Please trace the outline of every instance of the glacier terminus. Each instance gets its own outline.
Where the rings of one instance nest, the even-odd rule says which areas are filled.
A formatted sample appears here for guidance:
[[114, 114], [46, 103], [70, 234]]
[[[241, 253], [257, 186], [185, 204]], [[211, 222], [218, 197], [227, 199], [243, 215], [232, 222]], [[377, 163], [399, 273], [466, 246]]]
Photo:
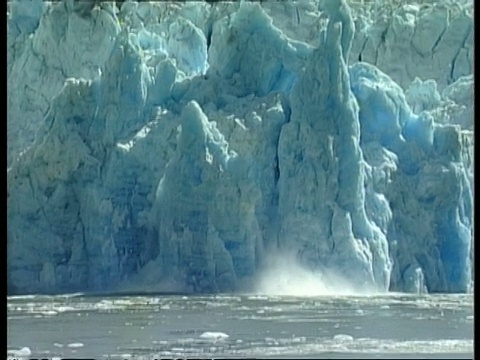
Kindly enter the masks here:
[[285, 255], [285, 268], [293, 261], [316, 277], [341, 277], [358, 291], [440, 292], [465, 293], [473, 288], [473, 2], [438, 2], [333, 0], [206, 2], [124, 2], [14, 0], [7, 4], [8, 107], [7, 190], [8, 294], [120, 291], [125, 289], [194, 292], [227, 292], [250, 289], [273, 257]]

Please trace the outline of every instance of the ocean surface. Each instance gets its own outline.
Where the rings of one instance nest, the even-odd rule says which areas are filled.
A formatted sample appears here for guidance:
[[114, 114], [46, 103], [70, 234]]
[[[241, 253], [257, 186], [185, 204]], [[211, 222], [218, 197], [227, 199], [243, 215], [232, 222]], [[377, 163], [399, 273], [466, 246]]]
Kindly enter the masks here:
[[361, 296], [317, 296], [311, 297], [240, 295], [185, 296], [179, 295], [105, 295], [89, 296], [75, 294], [58, 296], [7, 296], [7, 358], [14, 359], [41, 357], [50, 359], [65, 357], [107, 359], [139, 359], [199, 357], [208, 358], [230, 357], [295, 358], [452, 358], [462, 359], [473, 358], [473, 295], [416, 295], [396, 294]]

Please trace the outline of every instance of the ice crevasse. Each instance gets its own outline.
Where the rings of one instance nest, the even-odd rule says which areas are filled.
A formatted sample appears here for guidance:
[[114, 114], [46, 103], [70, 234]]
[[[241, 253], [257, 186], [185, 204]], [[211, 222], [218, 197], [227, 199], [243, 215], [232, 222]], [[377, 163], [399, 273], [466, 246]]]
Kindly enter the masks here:
[[[311, 273], [334, 272], [362, 289], [416, 292], [466, 292], [472, 289], [473, 226], [472, 103], [472, 4], [418, 6], [412, 3], [390, 8], [390, 13], [376, 13], [372, 4], [361, 5], [338, 0], [307, 1], [295, 3], [265, 2], [212, 3], [202, 2], [169, 3], [155, 2], [44, 2], [37, 0], [8, 3], [8, 205], [7, 209], [8, 287], [9, 294], [116, 290], [124, 288], [213, 292], [246, 289], [264, 266], [268, 254], [288, 251]], [[433, 60], [436, 71], [423, 77], [397, 58], [395, 63], [386, 60], [399, 48], [418, 63], [419, 72]], [[430, 53], [432, 60], [418, 53], [419, 48]]]

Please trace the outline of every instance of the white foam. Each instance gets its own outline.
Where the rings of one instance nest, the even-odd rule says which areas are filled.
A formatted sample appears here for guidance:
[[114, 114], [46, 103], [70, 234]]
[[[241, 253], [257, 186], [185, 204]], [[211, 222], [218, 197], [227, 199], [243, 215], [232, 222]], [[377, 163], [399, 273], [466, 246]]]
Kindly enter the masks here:
[[12, 296], [7, 296], [7, 300], [9, 301], [14, 300], [20, 300], [31, 299], [35, 299], [40, 297], [40, 295], [16, 295]]
[[257, 293], [264, 295], [289, 296], [299, 296], [304, 297], [315, 296], [338, 295], [358, 295], [360, 294], [349, 281], [333, 273], [321, 272], [323, 273], [314, 273], [300, 266], [296, 258], [288, 254], [275, 254], [266, 260], [266, 267], [259, 274], [256, 278], [256, 287]]
[[333, 340], [338, 342], [353, 341], [353, 336], [346, 334], [338, 334], [333, 337]]
[[174, 352], [178, 352], [182, 353], [185, 352], [185, 349], [180, 347], [173, 347], [170, 349]]
[[[110, 353], [108, 354], [102, 354], [103, 359], [104, 358], [113, 359], [120, 359], [132, 357], [134, 355], [127, 353], [123, 354], [115, 353]], [[143, 357], [138, 357], [135, 359], [143, 359]]]
[[254, 295], [252, 296], [248, 296], [247, 300], [269, 300], [269, 297], [267, 296], [258, 295]]
[[119, 299], [115, 301], [114, 302], [115, 305], [124, 306], [130, 306], [134, 304], [135, 302], [132, 300], [123, 299]]
[[[353, 354], [368, 354], [367, 358], [372, 358], [370, 354], [393, 354], [397, 355], [402, 354], [431, 354], [454, 353], [473, 354], [473, 340], [448, 340], [426, 341], [402, 341], [386, 340], [366, 338], [358, 338], [354, 342], [352, 337], [348, 342], [346, 347], [344, 341], [337, 341], [326, 339], [320, 343], [310, 344], [288, 344], [288, 339], [280, 339], [280, 343], [285, 346], [271, 347], [258, 347], [236, 352], [238, 356], [256, 356], [261, 357], [281, 355], [282, 357], [290, 355], [295, 358], [299, 358], [303, 355], [308, 355], [329, 352], [343, 352]], [[354, 358], [363, 358], [363, 356], [354, 356]], [[345, 335], [349, 338], [351, 336]]]

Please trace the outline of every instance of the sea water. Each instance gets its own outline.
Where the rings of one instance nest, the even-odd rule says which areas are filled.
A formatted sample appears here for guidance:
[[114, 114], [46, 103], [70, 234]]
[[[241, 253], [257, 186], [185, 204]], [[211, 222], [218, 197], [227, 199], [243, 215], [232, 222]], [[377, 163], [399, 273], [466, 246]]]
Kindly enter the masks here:
[[390, 294], [362, 296], [304, 296], [224, 295], [193, 296], [189, 295], [104, 295], [90, 296], [75, 294], [59, 296], [7, 296], [7, 357], [11, 359], [76, 357], [74, 358], [120, 359], [191, 358], [248, 357], [305, 358], [473, 358], [473, 295], [424, 295]]

